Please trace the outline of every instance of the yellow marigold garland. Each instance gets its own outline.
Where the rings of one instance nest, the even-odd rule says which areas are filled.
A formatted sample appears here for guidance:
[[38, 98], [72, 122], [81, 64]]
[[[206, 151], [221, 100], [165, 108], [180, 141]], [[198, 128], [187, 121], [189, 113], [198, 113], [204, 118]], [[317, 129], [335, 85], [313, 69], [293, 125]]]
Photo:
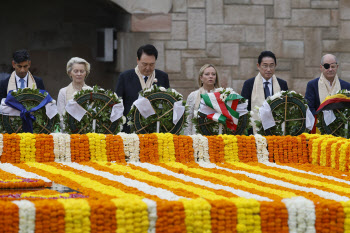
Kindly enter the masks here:
[[204, 199], [194, 199], [190, 200], [186, 199], [180, 199], [184, 206], [185, 210], [186, 217], [185, 218], [186, 229], [188, 233], [199, 233], [208, 232], [208, 233], [212, 232], [211, 229], [211, 215], [210, 213], [211, 209], [211, 205]]
[[261, 228], [260, 207], [260, 203], [257, 201], [253, 199], [235, 198], [230, 199], [234, 202], [237, 208], [237, 233], [241, 233], [252, 232], [256, 233], [261, 232]]
[[219, 135], [219, 137], [222, 137], [225, 145], [224, 148], [224, 152], [225, 152], [224, 156], [225, 162], [239, 162], [238, 151], [237, 137], [234, 135], [228, 135], [224, 134], [226, 135]]
[[65, 231], [66, 233], [83, 232], [90, 232], [91, 230], [90, 213], [90, 206], [87, 200], [83, 199], [59, 199], [58, 202], [62, 203], [64, 207], [65, 211]]
[[89, 140], [89, 146], [91, 157], [91, 161], [107, 161], [106, 139], [106, 135], [104, 134], [90, 133], [85, 134], [88, 136]]
[[127, 202], [125, 199], [113, 199], [111, 200], [117, 208], [116, 213], [117, 229], [116, 233], [137, 232], [147, 232], [149, 225], [147, 207], [146, 203], [139, 199], [129, 198]]
[[169, 133], [164, 133], [166, 134], [160, 133], [156, 133], [156, 134], [158, 138], [158, 148], [159, 158], [159, 162], [173, 162], [176, 160], [175, 155], [175, 148], [173, 140], [173, 135]]
[[17, 134], [21, 137], [20, 144], [20, 150], [21, 154], [20, 157], [20, 161], [31, 162], [35, 162], [35, 157], [36, 149], [35, 145], [36, 141], [35, 139], [35, 135], [30, 133], [19, 133], [21, 134]]

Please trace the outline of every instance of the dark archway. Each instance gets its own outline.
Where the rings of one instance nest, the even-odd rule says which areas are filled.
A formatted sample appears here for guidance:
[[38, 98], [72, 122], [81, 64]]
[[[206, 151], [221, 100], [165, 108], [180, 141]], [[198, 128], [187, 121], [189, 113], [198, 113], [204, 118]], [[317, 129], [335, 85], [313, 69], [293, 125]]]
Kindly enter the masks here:
[[31, 72], [35, 75], [43, 78], [46, 88], [56, 100], [59, 89], [69, 84], [70, 80], [66, 74], [66, 64], [69, 59], [74, 56], [82, 57], [91, 63], [92, 70], [87, 82], [88, 86], [96, 84], [107, 89], [114, 89], [113, 85], [117, 76], [116, 70], [117, 62], [115, 58], [113, 62], [105, 62], [97, 61], [97, 30], [103, 28], [113, 28], [117, 31], [129, 31], [130, 19], [130, 15], [124, 10], [109, 0], [76, 0], [72, 1], [66, 0], [46, 0], [24, 1], [25, 0], [11, 1], [7, 0], [1, 2], [0, 25], [1, 30], [0, 45], [0, 73], [7, 72], [10, 64], [13, 51], [24, 48], [29, 50], [32, 58], [32, 63]]

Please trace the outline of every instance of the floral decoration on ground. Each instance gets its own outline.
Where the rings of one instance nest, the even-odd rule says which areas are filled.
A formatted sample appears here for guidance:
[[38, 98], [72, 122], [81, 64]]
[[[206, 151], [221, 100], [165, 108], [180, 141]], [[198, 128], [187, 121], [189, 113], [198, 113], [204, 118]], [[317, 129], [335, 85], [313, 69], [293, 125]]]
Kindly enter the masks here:
[[[112, 119], [113, 108], [122, 104], [122, 99], [117, 96], [114, 92], [110, 90], [106, 90], [97, 86], [91, 87], [83, 87], [83, 89], [75, 94], [74, 95], [74, 99], [86, 112], [80, 121], [77, 120], [67, 112], [65, 113], [64, 118], [65, 132], [72, 134], [77, 133], [82, 134], [92, 132], [108, 134], [115, 134], [121, 131], [123, 126], [126, 122], [126, 118], [123, 116], [117, 119]], [[95, 131], [93, 130], [94, 125], [96, 126]], [[120, 112], [121, 110], [117, 110]]]

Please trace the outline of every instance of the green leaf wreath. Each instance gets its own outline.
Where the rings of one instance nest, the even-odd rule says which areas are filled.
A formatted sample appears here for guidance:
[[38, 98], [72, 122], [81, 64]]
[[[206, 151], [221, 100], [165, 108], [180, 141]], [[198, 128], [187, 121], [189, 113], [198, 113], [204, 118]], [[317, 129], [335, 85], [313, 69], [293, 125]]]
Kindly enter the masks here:
[[[276, 123], [276, 125], [270, 129], [264, 130], [262, 124], [261, 119], [255, 121], [256, 128], [258, 133], [262, 135], [289, 135], [296, 136], [309, 131], [305, 125], [306, 111], [308, 107], [306, 99], [300, 94], [293, 91], [281, 91], [271, 96], [266, 99], [267, 103], [270, 105], [273, 117]], [[259, 108], [255, 107], [256, 112], [253, 114], [257, 114], [259, 118], [258, 112]]]
[[63, 115], [65, 128], [64, 131], [71, 134], [85, 134], [90, 132], [94, 132], [93, 127], [93, 119], [97, 120], [96, 121], [96, 127], [95, 132], [105, 134], [115, 134], [121, 131], [123, 126], [127, 119], [123, 116], [114, 122], [111, 122], [110, 117], [112, 110], [113, 105], [117, 104], [122, 102], [122, 99], [117, 96], [114, 92], [110, 90], [106, 90], [97, 86], [84, 88], [80, 91], [74, 94], [74, 99], [80, 106], [84, 108], [87, 112], [81, 120], [80, 122], [75, 119], [70, 115], [67, 112]]
[[[317, 114], [318, 121], [316, 127], [320, 130], [321, 134], [332, 134], [332, 135], [346, 138], [350, 138], [350, 128], [349, 124], [350, 118], [350, 109], [348, 108], [342, 108], [338, 109], [334, 109], [333, 112], [336, 118], [332, 123], [327, 126], [324, 120], [323, 112], [321, 110], [321, 112]], [[337, 92], [337, 94], [341, 94], [345, 97], [350, 97], [350, 91], [349, 91], [345, 89]]]
[[[59, 114], [58, 114], [51, 119], [47, 118], [45, 106], [43, 107], [33, 113], [36, 119], [33, 123], [33, 133], [44, 133], [48, 134], [52, 132], [60, 130], [59, 121], [60, 123]], [[25, 88], [24, 89], [20, 89], [12, 91], [11, 94], [14, 97], [28, 110], [29, 110], [35, 107], [46, 97], [47, 93], [43, 94], [39, 92], [39, 89]], [[0, 127], [1, 132], [8, 133], [23, 133], [22, 126], [22, 121], [21, 117], [17, 116], [13, 116], [1, 115], [2, 120], [1, 129]]]
[[[219, 133], [219, 123], [215, 121], [209, 119], [205, 117], [205, 115], [199, 112], [194, 117], [192, 120], [197, 132], [203, 135], [218, 135]], [[251, 124], [251, 112], [248, 111], [248, 113], [244, 115], [239, 117], [239, 119], [236, 130], [233, 130], [229, 128], [225, 125], [223, 125], [223, 129], [222, 133], [224, 134], [233, 135], [248, 135], [248, 130], [252, 127]], [[231, 88], [217, 88], [215, 91], [220, 93], [222, 97], [223, 100], [231, 94], [238, 94]], [[246, 103], [246, 99], [243, 98], [239, 100], [238, 104]]]
[[153, 85], [152, 87], [139, 92], [140, 96], [147, 98], [151, 103], [152, 106], [156, 113], [157, 114], [152, 115], [147, 118], [143, 117], [135, 106], [136, 105], [132, 105], [131, 109], [127, 116], [128, 120], [128, 124], [133, 132], [140, 134], [153, 133], [157, 131], [157, 121], [161, 122], [160, 123], [160, 133], [167, 133], [180, 134], [186, 125], [187, 114], [186, 111], [176, 125], [173, 122], [173, 107], [174, 103], [178, 101], [182, 101], [182, 105], [186, 106], [185, 102], [182, 95], [174, 89], [169, 88], [159, 87], [157, 85]]

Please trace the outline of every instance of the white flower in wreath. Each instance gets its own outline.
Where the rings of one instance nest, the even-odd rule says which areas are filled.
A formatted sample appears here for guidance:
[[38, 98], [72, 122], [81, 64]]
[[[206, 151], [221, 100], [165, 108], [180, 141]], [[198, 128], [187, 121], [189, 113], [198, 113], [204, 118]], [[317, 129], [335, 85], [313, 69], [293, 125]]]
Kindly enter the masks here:
[[102, 88], [99, 88], [99, 91], [106, 91]]
[[225, 89], [227, 90], [225, 91], [229, 91], [231, 93], [235, 91], [231, 88], [229, 87]]
[[132, 126], [133, 124], [133, 122], [132, 121], [128, 121], [127, 124], [128, 126]]
[[274, 100], [282, 97], [282, 93], [280, 92], [277, 93], [272, 96], [269, 96], [268, 99], [269, 100], [273, 101]]
[[114, 91], [113, 94], [116, 98], [117, 100], [118, 98], [118, 96]]
[[152, 84], [152, 85], [157, 83], [158, 81], [155, 77]]
[[227, 94], [222, 94], [221, 93], [220, 98], [223, 102], [226, 100], [227, 96]]
[[122, 116], [122, 124], [125, 124], [126, 122], [126, 117], [124, 116]]
[[[82, 90], [86, 91], [84, 90], [91, 90], [92, 92], [93, 88], [88, 86], [84, 86], [83, 85]], [[75, 94], [76, 94], [76, 93], [75, 92]]]
[[166, 88], [163, 87], [159, 87], [160, 91], [166, 92]]
[[144, 89], [144, 93], [147, 93], [152, 91], [154, 89], [150, 88], [145, 90]]
[[217, 92], [221, 92], [225, 89], [221, 87], [217, 88], [214, 90]]

